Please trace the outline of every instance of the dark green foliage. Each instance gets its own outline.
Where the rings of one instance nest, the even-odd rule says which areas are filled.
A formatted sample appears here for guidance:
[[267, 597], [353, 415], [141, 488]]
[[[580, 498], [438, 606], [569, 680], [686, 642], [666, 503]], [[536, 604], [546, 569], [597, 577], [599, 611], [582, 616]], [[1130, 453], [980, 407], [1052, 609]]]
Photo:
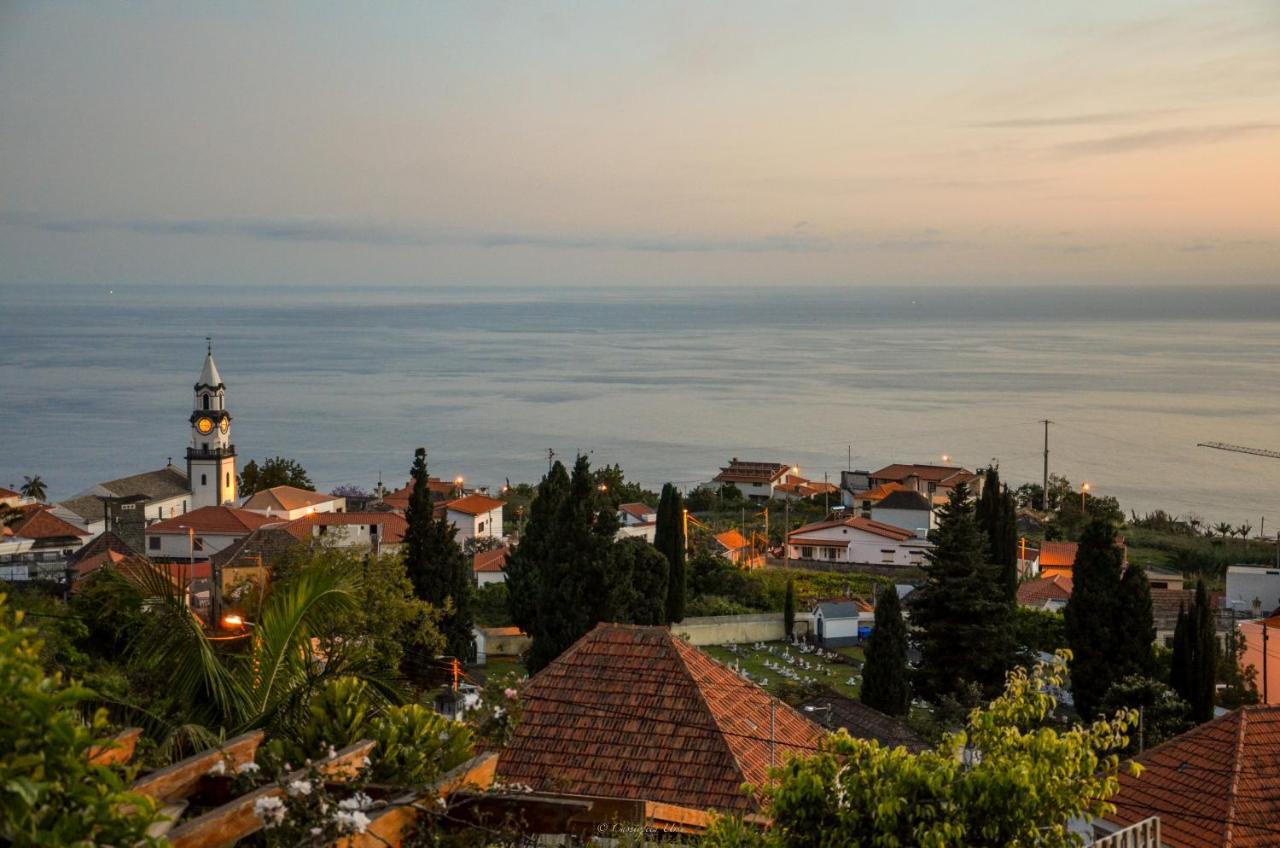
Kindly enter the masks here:
[[24, 497], [31, 498], [37, 501], [44, 501], [47, 496], [47, 486], [41, 477], [38, 475], [24, 477], [24, 482], [20, 488], [20, 492]]
[[530, 506], [529, 515], [520, 543], [509, 557], [505, 571], [511, 615], [516, 625], [529, 634], [534, 634], [539, 628], [538, 616], [545, 571], [549, 569], [549, 564], [558, 554], [558, 519], [569, 492], [569, 477], [563, 465], [557, 461], [537, 487], [537, 494]]
[[509, 588], [506, 581], [487, 584], [478, 588], [475, 595], [474, 617], [477, 625], [483, 627], [502, 627], [514, 625], [510, 610]]
[[1067, 647], [1063, 615], [1061, 612], [1017, 607], [1014, 611], [1014, 622], [1015, 642], [1019, 648], [1053, 654], [1058, 649]]
[[1198, 724], [1212, 719], [1219, 647], [1215, 635], [1215, 616], [1209, 602], [1204, 582], [1198, 580], [1192, 607], [1180, 611], [1175, 630], [1170, 684], [1190, 706], [1192, 720]]
[[1258, 669], [1251, 665], [1245, 666], [1243, 662], [1246, 645], [1246, 637], [1233, 625], [1222, 645], [1217, 662], [1217, 682], [1224, 685], [1218, 693], [1218, 705], [1227, 709], [1235, 709], [1241, 706], [1255, 704], [1259, 701], [1257, 682]]
[[1169, 681], [1171, 686], [1184, 700], [1188, 700], [1190, 684], [1193, 647], [1190, 638], [1191, 626], [1184, 604], [1180, 606], [1174, 629]]
[[907, 714], [911, 701], [907, 659], [907, 635], [896, 588], [889, 584], [881, 590], [876, 603], [874, 628], [868, 641], [860, 697], [863, 703], [889, 715], [902, 716]]
[[1102, 714], [1113, 714], [1118, 710], [1131, 709], [1140, 711], [1139, 725], [1130, 731], [1130, 743], [1124, 752], [1133, 755], [1186, 731], [1192, 726], [1189, 716], [1190, 707], [1174, 690], [1157, 680], [1140, 676], [1128, 676], [1114, 682], [1103, 698], [1100, 710]]
[[1140, 565], [1131, 564], [1125, 571], [1119, 585], [1117, 608], [1117, 622], [1114, 670], [1115, 679], [1132, 676], [1151, 678], [1155, 672], [1155, 658], [1154, 651], [1155, 631], [1150, 586], [1144, 570]]
[[461, 658], [469, 656], [473, 640], [472, 596], [474, 591], [470, 565], [455, 539], [456, 529], [445, 516], [436, 517], [429, 487], [425, 448], [417, 448], [411, 472], [413, 487], [406, 512], [407, 526], [403, 543], [406, 570], [418, 597], [443, 613], [438, 627], [446, 643], [445, 650], [448, 655]]
[[686, 560], [686, 542], [684, 528], [684, 505], [682, 495], [674, 485], [669, 483], [664, 485], [657, 511], [654, 546], [666, 556], [670, 565], [667, 600], [667, 623], [683, 620], [687, 589]]
[[596, 485], [605, 487], [602, 491], [603, 499], [613, 510], [623, 503], [644, 503], [655, 507], [659, 498], [656, 492], [645, 489], [637, 483], [627, 481], [623, 470], [618, 464], [602, 466], [593, 473]]
[[254, 460], [250, 460], [239, 474], [239, 494], [244, 497], [260, 491], [278, 486], [286, 485], [308, 490], [314, 490], [314, 485], [303, 467], [296, 461], [282, 457], [267, 458], [260, 467]]
[[997, 465], [993, 464], [985, 470], [982, 494], [975, 508], [976, 520], [986, 536], [988, 562], [998, 566], [999, 579], [1003, 587], [1009, 604], [1015, 606], [1018, 583], [1016, 507], [1014, 494], [1001, 484]]
[[789, 640], [794, 632], [795, 625], [796, 607], [794, 585], [794, 580], [788, 580], [786, 586], [786, 593], [784, 601], [783, 613], [784, 623], [784, 634]]
[[936, 704], [952, 698], [966, 705], [978, 696], [991, 698], [1001, 690], [1005, 674], [1014, 661], [1012, 611], [994, 568], [987, 563], [986, 539], [977, 524], [967, 485], [953, 487], [947, 504], [940, 510], [938, 527], [928, 535], [934, 547], [929, 551], [925, 567], [926, 581], [910, 597], [909, 604], [922, 656], [916, 680], [920, 694]]
[[627, 538], [615, 544], [611, 552], [613, 573], [608, 615], [608, 620], [645, 625], [665, 625], [667, 587], [669, 564], [665, 556], [645, 540], [637, 538]]
[[1132, 664], [1122, 652], [1121, 640], [1130, 641], [1124, 634], [1131, 622], [1122, 621], [1119, 595], [1124, 553], [1115, 541], [1115, 529], [1108, 521], [1095, 520], [1086, 527], [1080, 538], [1073, 570], [1073, 591], [1064, 612], [1065, 633], [1074, 658], [1071, 667], [1072, 690], [1076, 708], [1087, 720], [1094, 717], [1107, 690]]

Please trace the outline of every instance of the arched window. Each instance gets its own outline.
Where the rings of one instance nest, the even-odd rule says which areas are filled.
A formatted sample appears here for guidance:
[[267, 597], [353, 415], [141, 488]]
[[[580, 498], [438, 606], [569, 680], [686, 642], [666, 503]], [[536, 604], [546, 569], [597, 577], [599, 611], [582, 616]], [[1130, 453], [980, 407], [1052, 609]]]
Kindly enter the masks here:
[[210, 395], [206, 393], [202, 394], [203, 406], [204, 411], [210, 409]]

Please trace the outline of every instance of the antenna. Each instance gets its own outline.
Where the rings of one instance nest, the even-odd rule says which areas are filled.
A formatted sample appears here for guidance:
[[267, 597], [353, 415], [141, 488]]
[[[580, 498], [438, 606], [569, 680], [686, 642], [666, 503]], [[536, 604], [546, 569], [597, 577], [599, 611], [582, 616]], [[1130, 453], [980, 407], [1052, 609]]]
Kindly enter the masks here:
[[206, 336], [207, 349], [207, 353], [210, 357], [212, 352], [211, 343], [211, 336]]

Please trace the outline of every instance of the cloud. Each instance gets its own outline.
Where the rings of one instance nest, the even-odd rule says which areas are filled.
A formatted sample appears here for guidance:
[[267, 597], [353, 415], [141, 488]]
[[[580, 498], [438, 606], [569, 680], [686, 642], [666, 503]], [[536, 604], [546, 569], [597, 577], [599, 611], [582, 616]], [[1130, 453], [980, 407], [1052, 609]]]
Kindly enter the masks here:
[[1056, 149], [1060, 154], [1069, 157], [1133, 152], [1157, 148], [1220, 143], [1244, 136], [1280, 130], [1280, 123], [1247, 123], [1240, 124], [1174, 128], [1116, 135], [1107, 137], [1058, 145]]
[[1135, 110], [1069, 115], [1014, 118], [967, 124], [971, 128], [1037, 128], [1118, 124], [1138, 122], [1170, 114], [1178, 110]]

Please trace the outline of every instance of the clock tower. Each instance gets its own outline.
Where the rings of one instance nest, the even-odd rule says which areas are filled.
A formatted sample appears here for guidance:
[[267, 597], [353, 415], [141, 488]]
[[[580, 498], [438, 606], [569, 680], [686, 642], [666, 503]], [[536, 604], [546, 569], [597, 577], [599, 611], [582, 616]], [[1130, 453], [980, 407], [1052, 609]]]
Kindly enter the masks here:
[[197, 382], [194, 387], [194, 407], [190, 419], [192, 438], [187, 453], [187, 475], [192, 494], [192, 508], [221, 505], [235, 502], [237, 495], [237, 474], [235, 449], [230, 440], [231, 417], [227, 410], [225, 401], [226, 389], [212, 356], [210, 340], [207, 355]]

